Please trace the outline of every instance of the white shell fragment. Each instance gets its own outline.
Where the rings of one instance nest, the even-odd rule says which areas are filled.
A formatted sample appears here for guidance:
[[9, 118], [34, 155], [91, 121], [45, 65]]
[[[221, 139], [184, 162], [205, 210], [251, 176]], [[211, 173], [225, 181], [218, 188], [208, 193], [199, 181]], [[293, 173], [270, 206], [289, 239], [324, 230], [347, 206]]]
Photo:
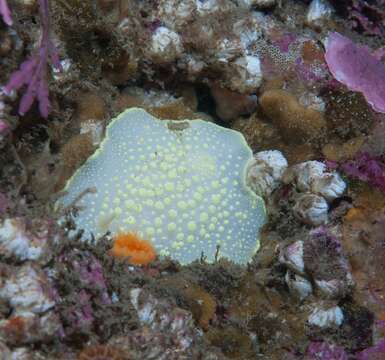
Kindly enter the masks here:
[[49, 249], [48, 236], [47, 232], [45, 231], [41, 234], [31, 234], [26, 231], [25, 221], [21, 218], [9, 218], [4, 220], [3, 224], [0, 227], [0, 255], [4, 256], [5, 258], [14, 257], [21, 261], [28, 260], [38, 260], [47, 255]]
[[313, 0], [309, 6], [308, 11], [306, 17], [306, 21], [307, 25], [313, 28], [317, 29], [321, 28], [325, 21], [329, 19], [333, 12], [333, 8], [327, 0]]
[[43, 313], [55, 306], [55, 302], [51, 297], [48, 279], [44, 272], [37, 267], [28, 263], [22, 266], [6, 280], [0, 291], [0, 299], [7, 301], [14, 310], [18, 312], [28, 312], [36, 314]]
[[183, 46], [179, 35], [175, 32], [163, 26], [156, 29], [152, 37], [151, 48], [151, 53], [154, 58], [154, 61], [164, 62], [168, 62], [173, 61], [181, 55], [183, 51]]
[[196, 78], [202, 71], [207, 65], [207, 64], [203, 62], [203, 61], [196, 58], [193, 56], [189, 55], [184, 59], [185, 63], [185, 66], [191, 80], [195, 80]]
[[312, 292], [312, 286], [310, 281], [304, 277], [301, 276], [289, 270], [288, 270], [285, 276], [285, 280], [291, 293], [295, 296], [302, 300], [309, 296]]
[[267, 198], [280, 184], [282, 176], [288, 165], [287, 161], [280, 151], [276, 150], [269, 151], [262, 151], [255, 154], [254, 159], [247, 169], [247, 183], [254, 192], [262, 197]]
[[80, 134], [88, 134], [90, 137], [94, 146], [98, 146], [101, 142], [104, 131], [104, 126], [103, 121], [90, 119], [81, 123], [80, 132]]
[[342, 179], [339, 174], [334, 171], [332, 172], [327, 171], [326, 165], [318, 161], [309, 161], [297, 164], [289, 168], [284, 175], [283, 180], [286, 183], [294, 182], [298, 189], [303, 192], [309, 192], [323, 196], [329, 201], [331, 201], [342, 195], [346, 188], [346, 184]]
[[297, 197], [296, 202], [293, 208], [293, 212], [296, 217], [303, 222], [309, 225], [317, 226], [326, 223], [328, 219], [328, 205], [326, 201], [323, 197], [309, 193], [304, 193], [306, 194], [301, 194]]
[[343, 321], [344, 317], [342, 310], [339, 306], [335, 306], [325, 309], [321, 306], [319, 307], [317, 306], [311, 313], [308, 319], [309, 324], [315, 326], [322, 328], [328, 328], [337, 326], [337, 327], [341, 325]]
[[238, 41], [230, 40], [226, 38], [224, 38], [217, 42], [216, 51], [216, 58], [219, 63], [223, 63], [224, 64], [230, 62], [238, 53], [242, 52], [241, 43]]
[[168, 255], [182, 263], [188, 263], [200, 258], [203, 251], [208, 261], [214, 261], [219, 246], [219, 257], [227, 257], [237, 263], [248, 263], [258, 248], [259, 231], [265, 220], [264, 202], [246, 184], [246, 169], [253, 156], [243, 136], [239, 133], [202, 120], [160, 121], [140, 109], [129, 109], [112, 121], [107, 128], [106, 135], [99, 148], [75, 174], [69, 181], [66, 187], [67, 195], [60, 199], [64, 206], [69, 204], [88, 188], [96, 188], [96, 193], [88, 193], [77, 203], [83, 209], [75, 219], [78, 228], [85, 230], [84, 238], [91, 239], [91, 232], [97, 238], [109, 231], [114, 235], [120, 232], [135, 232], [142, 238], [151, 241], [161, 257]]
[[52, 70], [52, 75], [55, 81], [60, 83], [65, 81], [66, 78], [72, 69], [73, 67], [73, 63], [71, 59], [70, 58], [66, 58], [60, 61], [61, 66], [61, 70], [58, 70], [60, 69], [54, 67]]
[[[249, 54], [250, 49], [252, 48], [255, 43], [263, 37], [263, 32], [260, 26], [259, 22], [255, 16], [250, 17], [252, 18], [243, 18], [234, 23], [233, 28], [234, 35], [240, 40], [241, 47], [246, 54]], [[246, 3], [249, 3], [249, 0], [245, 0]], [[250, 50], [250, 55], [252, 52]], [[250, 5], [246, 5], [247, 7]]]
[[293, 271], [298, 274], [303, 275], [305, 270], [304, 260], [303, 255], [304, 257], [303, 241], [297, 241], [282, 249], [279, 257], [279, 261]]
[[160, 0], [157, 6], [158, 8], [158, 12], [156, 16], [168, 27], [173, 29], [177, 28], [177, 29], [181, 28], [191, 19], [191, 15], [196, 11], [196, 2], [193, 0]]
[[254, 92], [258, 89], [262, 82], [263, 77], [262, 72], [260, 60], [257, 56], [251, 55], [246, 55], [239, 58], [233, 62], [230, 71], [234, 73], [230, 80], [231, 86], [232, 89], [241, 93], [250, 93]]

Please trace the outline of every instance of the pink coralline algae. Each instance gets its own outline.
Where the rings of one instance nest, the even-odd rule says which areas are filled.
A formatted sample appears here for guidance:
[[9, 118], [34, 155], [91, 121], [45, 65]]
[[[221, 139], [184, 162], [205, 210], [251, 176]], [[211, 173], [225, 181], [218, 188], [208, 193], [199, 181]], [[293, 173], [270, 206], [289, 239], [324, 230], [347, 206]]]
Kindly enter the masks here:
[[1, 119], [0, 120], [0, 139], [9, 133], [10, 127], [7, 122]]
[[7, 1], [8, 0], [0, 0], [0, 15], [1, 15], [4, 22], [6, 24], [10, 26], [13, 22], [11, 17], [11, 13], [8, 6]]
[[348, 175], [354, 178], [358, 179], [371, 185], [377, 188], [385, 194], [385, 160], [384, 156], [372, 156], [367, 153], [360, 153], [352, 160], [350, 160], [341, 165], [342, 170]]
[[325, 73], [327, 72], [326, 67], [324, 64], [320, 64], [316, 66], [312, 64], [307, 64], [303, 61], [302, 57], [300, 57], [295, 60], [295, 69], [298, 76], [303, 82], [313, 84], [318, 82], [321, 83], [325, 77]]
[[59, 257], [62, 264], [64, 264], [63, 271], [67, 268], [72, 269], [73, 273], [70, 276], [74, 286], [68, 293], [62, 293], [64, 307], [62, 316], [66, 335], [72, 335], [78, 333], [87, 333], [96, 326], [96, 321], [98, 317], [97, 310], [100, 306], [107, 306], [111, 304], [111, 299], [109, 295], [104, 275], [102, 266], [98, 259], [86, 250], [81, 253], [76, 251], [68, 253]]
[[311, 275], [319, 293], [326, 298], [341, 298], [349, 294], [353, 286], [353, 279], [351, 272], [350, 265], [345, 255], [341, 244], [338, 238], [338, 233], [334, 234], [325, 226], [321, 226], [309, 232], [309, 237], [304, 243], [303, 257], [305, 270], [307, 274]]
[[358, 354], [357, 359], [358, 360], [367, 360], [384, 359], [385, 357], [385, 338], [375, 345], [364, 350]]
[[102, 265], [100, 263], [93, 255], [87, 253], [88, 256], [84, 258], [80, 261], [74, 261], [73, 266], [74, 270], [78, 272], [80, 281], [87, 287], [92, 288], [98, 289], [100, 292], [100, 300], [102, 304], [111, 304], [110, 298], [107, 291], [107, 287], [104, 278]]
[[366, 1], [358, 1], [356, 0], [352, 2], [351, 8], [350, 17], [353, 23], [353, 28], [357, 29], [357, 30], [369, 35], [377, 35], [381, 36], [383, 34], [384, 28], [385, 10], [384, 12], [385, 4], [385, 0], [378, 0], [371, 4]]
[[[37, 52], [21, 64], [19, 69], [12, 74], [10, 79], [4, 90], [8, 95], [14, 90], [19, 90], [22, 86], [27, 85], [26, 91], [22, 97], [19, 106], [19, 114], [24, 115], [31, 107], [36, 98], [39, 103], [39, 110], [41, 115], [46, 119], [50, 110], [49, 92], [48, 88], [47, 71], [49, 60], [54, 68], [61, 71], [62, 67], [59, 59], [58, 52], [50, 37], [50, 29], [48, 0], [39, 0], [40, 6], [40, 13], [42, 32], [42, 36], [39, 48]], [[6, 0], [0, 0], [4, 2]]]
[[306, 355], [305, 359], [318, 360], [348, 360], [348, 356], [342, 347], [324, 342], [313, 342], [308, 346]]
[[290, 44], [291, 46], [297, 40], [297, 36], [295, 34], [289, 33], [282, 36], [282, 37], [276, 40], [274, 45], [278, 46], [279, 50], [283, 53], [285, 53], [289, 52], [290, 48]]
[[80, 331], [85, 331], [89, 330], [92, 326], [94, 321], [94, 312], [92, 304], [91, 294], [87, 293], [87, 290], [81, 289], [76, 299], [78, 303], [74, 307], [69, 309], [68, 313], [66, 314], [67, 318], [66, 320], [70, 323], [73, 329]]
[[372, 55], [376, 57], [377, 59], [381, 61], [385, 60], [385, 46], [384, 46], [382, 47], [381, 47], [374, 51]]
[[336, 9], [338, 14], [350, 20], [353, 29], [361, 33], [369, 35], [380, 35], [384, 33], [385, 27], [385, 1], [383, 0], [329, 0]]
[[376, 57], [372, 55], [369, 49], [365, 46], [357, 45], [347, 38], [338, 33], [334, 32], [329, 35], [326, 44], [326, 49], [325, 58], [330, 71], [337, 80], [347, 86], [350, 90], [361, 92], [375, 111], [385, 113], [385, 65]]

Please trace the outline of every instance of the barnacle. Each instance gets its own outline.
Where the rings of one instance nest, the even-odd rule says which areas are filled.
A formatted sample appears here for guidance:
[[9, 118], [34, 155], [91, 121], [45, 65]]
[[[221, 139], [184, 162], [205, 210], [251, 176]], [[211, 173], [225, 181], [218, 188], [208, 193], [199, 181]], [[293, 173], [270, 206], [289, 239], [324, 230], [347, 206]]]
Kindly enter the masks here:
[[299, 195], [293, 208], [293, 212], [298, 219], [307, 224], [317, 226], [326, 223], [328, 219], [328, 212], [329, 208], [326, 201], [323, 197], [313, 194], [309, 193], [305, 193]]
[[284, 139], [290, 144], [297, 143], [304, 143], [310, 138], [317, 138], [326, 127], [326, 121], [322, 113], [313, 109], [304, 107], [292, 94], [284, 90], [270, 90], [264, 92], [260, 98], [260, 103], [263, 113], [275, 123]]
[[280, 151], [276, 150], [271, 150], [269, 151], [262, 151], [255, 154], [253, 162], [249, 166], [247, 174], [247, 183], [256, 193], [266, 198], [279, 186], [282, 176], [288, 165], [287, 161]]

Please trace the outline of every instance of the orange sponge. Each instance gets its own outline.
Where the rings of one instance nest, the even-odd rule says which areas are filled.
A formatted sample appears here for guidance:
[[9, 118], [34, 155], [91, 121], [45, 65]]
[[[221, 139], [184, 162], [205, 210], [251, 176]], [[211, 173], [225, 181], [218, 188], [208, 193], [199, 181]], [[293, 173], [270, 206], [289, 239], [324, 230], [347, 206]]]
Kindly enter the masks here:
[[153, 261], [156, 257], [156, 252], [153, 246], [149, 241], [141, 239], [137, 234], [130, 232], [128, 233], [121, 233], [117, 235], [114, 239], [114, 244], [111, 250], [111, 255], [118, 257], [127, 257], [129, 262], [135, 265], [146, 265]]

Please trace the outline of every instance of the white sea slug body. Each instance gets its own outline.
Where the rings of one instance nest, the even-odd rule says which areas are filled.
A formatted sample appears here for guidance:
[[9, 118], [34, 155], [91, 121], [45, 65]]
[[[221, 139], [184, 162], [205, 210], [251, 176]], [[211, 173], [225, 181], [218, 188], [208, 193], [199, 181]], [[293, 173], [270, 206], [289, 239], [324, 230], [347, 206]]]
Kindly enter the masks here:
[[120, 232], [135, 232], [141, 237], [151, 241], [160, 255], [168, 255], [182, 263], [188, 263], [200, 258], [202, 251], [209, 261], [214, 261], [218, 246], [220, 255], [239, 263], [247, 263], [258, 248], [259, 230], [265, 220], [265, 212], [263, 200], [252, 192], [245, 183], [246, 169], [253, 156], [241, 133], [201, 120], [161, 121], [138, 109], [129, 109], [111, 122], [107, 129], [106, 136], [99, 148], [75, 174], [64, 189], [69, 193], [61, 200], [67, 206], [85, 189], [93, 187], [97, 190], [94, 194], [86, 194], [78, 204], [84, 209], [75, 220], [79, 229], [85, 229], [85, 238], [91, 238], [91, 232], [97, 238], [110, 230], [113, 236]]

